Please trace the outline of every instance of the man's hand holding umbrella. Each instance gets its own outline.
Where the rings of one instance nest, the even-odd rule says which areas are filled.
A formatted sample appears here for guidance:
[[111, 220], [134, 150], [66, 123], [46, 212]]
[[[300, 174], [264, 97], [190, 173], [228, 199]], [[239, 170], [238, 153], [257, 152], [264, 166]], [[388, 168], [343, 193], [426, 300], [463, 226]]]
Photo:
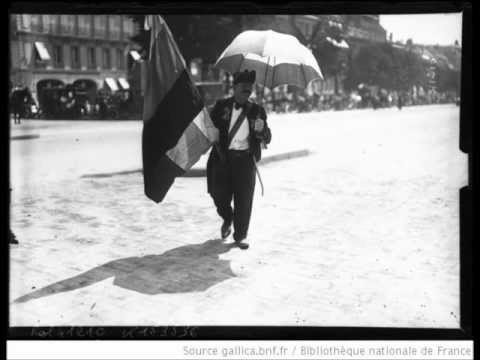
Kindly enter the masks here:
[[262, 119], [259, 118], [255, 120], [254, 129], [257, 133], [257, 135], [263, 131], [265, 123]]

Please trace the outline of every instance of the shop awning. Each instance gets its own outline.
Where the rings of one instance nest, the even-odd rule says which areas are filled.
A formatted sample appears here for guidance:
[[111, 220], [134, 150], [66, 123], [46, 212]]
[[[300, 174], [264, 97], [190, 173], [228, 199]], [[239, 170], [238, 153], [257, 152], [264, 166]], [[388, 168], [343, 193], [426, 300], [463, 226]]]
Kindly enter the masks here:
[[113, 91], [118, 91], [119, 89], [116, 82], [113, 78], [106, 78], [105, 81], [109, 88]]
[[137, 61], [141, 60], [141, 57], [137, 50], [132, 50], [131, 49], [130, 54], [135, 61]]
[[43, 42], [35, 42], [35, 47], [41, 60], [46, 61], [50, 60], [51, 58], [49, 53]]
[[119, 78], [118, 81], [120, 85], [123, 90], [127, 90], [130, 89], [130, 86], [128, 82], [125, 78]]

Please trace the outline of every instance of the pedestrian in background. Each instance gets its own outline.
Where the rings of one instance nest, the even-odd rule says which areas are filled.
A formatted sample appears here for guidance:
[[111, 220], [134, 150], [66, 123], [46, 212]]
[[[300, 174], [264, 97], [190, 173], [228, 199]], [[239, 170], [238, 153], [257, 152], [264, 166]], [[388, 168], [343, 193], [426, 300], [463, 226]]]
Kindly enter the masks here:
[[12, 244], [19, 244], [19, 243], [11, 229], [9, 229], [9, 243]]
[[401, 110], [403, 106], [403, 97], [402, 93], [399, 93], [398, 96], [397, 105], [399, 110]]
[[[10, 227], [9, 228], [9, 243], [12, 244], [17, 244], [19, 243], [16, 237], [12, 231]], [[11, 201], [11, 196], [9, 193], [9, 205]], [[10, 194], [12, 189], [10, 187]]]
[[27, 86], [22, 87], [18, 85], [13, 91], [10, 100], [10, 104], [12, 111], [14, 119], [14, 124], [21, 124], [21, 118], [26, 118], [28, 113], [28, 109], [32, 102], [33, 98], [29, 89]]

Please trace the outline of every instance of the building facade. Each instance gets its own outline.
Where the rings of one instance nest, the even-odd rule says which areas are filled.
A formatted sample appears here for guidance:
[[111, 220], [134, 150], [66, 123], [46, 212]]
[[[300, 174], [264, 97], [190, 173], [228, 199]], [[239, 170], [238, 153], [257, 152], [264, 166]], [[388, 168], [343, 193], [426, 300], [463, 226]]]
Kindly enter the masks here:
[[370, 43], [374, 42], [379, 43], [383, 43], [387, 41], [387, 34], [385, 29], [380, 24], [380, 15], [346, 15], [342, 16], [343, 22], [346, 26], [346, 35], [352, 42], [360, 44], [362, 43]]
[[21, 84], [28, 86], [35, 96], [38, 81], [49, 79], [59, 80], [67, 84], [80, 79], [93, 80], [99, 88], [106, 86], [114, 79], [119, 88], [124, 81], [119, 79], [126, 79], [128, 74], [127, 67], [129, 53], [134, 47], [130, 39], [137, 31], [131, 19], [124, 15], [59, 15], [15, 14], [10, 16], [10, 80], [12, 85]]
[[[317, 22], [326, 20], [335, 22], [341, 24], [344, 29], [345, 37], [355, 46], [374, 42], [379, 43], [383, 43], [387, 41], [387, 37], [386, 30], [380, 24], [380, 19], [379, 15], [295, 15], [295, 23], [302, 33], [307, 39], [311, 37]], [[290, 24], [290, 17], [293, 15], [265, 15], [261, 22], [256, 28], [271, 29], [280, 32], [291, 34], [295, 33]], [[249, 21], [244, 21], [247, 26], [243, 29], [245, 30], [252, 25]]]

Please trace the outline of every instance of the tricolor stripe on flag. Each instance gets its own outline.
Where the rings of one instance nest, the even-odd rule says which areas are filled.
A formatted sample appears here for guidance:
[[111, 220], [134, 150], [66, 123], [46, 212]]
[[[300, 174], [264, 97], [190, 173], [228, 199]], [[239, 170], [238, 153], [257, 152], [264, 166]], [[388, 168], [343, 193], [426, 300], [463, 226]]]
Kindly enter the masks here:
[[186, 67], [185, 62], [164, 19], [157, 15], [147, 15], [145, 25], [151, 31], [149, 59], [146, 64], [147, 68], [145, 85], [142, 142], [144, 184], [146, 196], [156, 202], [161, 202], [176, 178], [192, 167], [218, 137], [218, 131], [214, 126], [204, 106], [200, 93], [194, 84]]

